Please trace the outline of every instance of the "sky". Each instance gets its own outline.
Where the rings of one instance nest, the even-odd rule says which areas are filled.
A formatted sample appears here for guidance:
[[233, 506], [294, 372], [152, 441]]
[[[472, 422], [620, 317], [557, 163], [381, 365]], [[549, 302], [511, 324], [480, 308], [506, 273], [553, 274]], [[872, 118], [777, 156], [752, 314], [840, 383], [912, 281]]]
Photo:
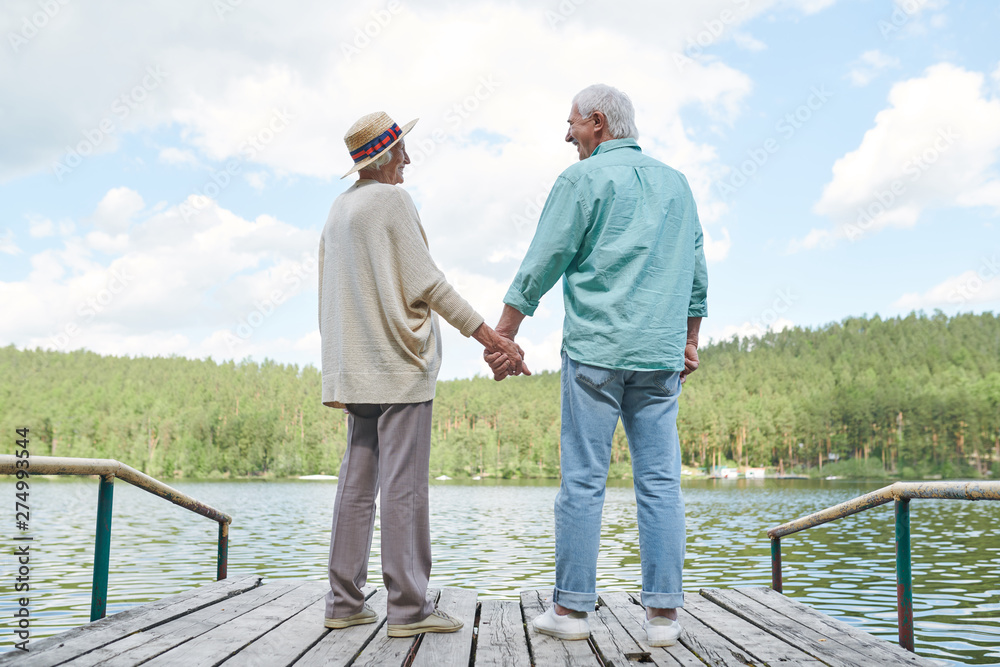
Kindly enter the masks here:
[[[135, 356], [171, 356], [321, 365], [316, 289], [318, 239], [333, 200], [354, 181], [343, 134], [363, 114], [383, 110], [399, 124], [420, 118], [406, 140], [411, 160], [403, 185], [417, 204], [433, 257], [457, 290], [494, 325], [554, 178], [578, 158], [563, 138], [573, 95], [593, 82], [614, 85], [632, 97], [642, 151], [682, 171], [692, 185], [705, 235], [709, 275], [708, 317], [702, 325], [702, 342], [797, 327], [817, 327], [852, 316], [995, 311], [1000, 303], [1000, 54], [994, 44], [1000, 4], [939, 0], [467, 1], [219, 0], [4, 0], [0, 19], [0, 345]], [[548, 293], [517, 337], [533, 370], [558, 370], [563, 310], [560, 286]], [[442, 380], [488, 373], [478, 344], [444, 324]]]

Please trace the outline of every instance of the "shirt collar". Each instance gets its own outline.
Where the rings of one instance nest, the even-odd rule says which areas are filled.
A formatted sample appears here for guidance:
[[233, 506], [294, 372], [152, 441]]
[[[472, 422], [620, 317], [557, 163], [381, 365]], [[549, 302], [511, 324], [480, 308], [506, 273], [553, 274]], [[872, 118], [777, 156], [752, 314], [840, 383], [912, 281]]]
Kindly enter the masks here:
[[592, 156], [598, 154], [622, 148], [632, 148], [641, 152], [641, 149], [635, 139], [631, 138], [624, 138], [622, 139], [614, 139], [603, 142], [596, 147], [592, 153]]

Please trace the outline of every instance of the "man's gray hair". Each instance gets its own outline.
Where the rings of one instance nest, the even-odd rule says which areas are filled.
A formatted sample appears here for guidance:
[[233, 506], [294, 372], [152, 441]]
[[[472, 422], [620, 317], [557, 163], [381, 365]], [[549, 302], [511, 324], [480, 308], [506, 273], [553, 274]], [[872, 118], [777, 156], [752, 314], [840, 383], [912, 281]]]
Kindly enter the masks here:
[[625, 93], [613, 87], [603, 84], [594, 84], [581, 91], [572, 99], [582, 117], [588, 117], [595, 111], [601, 111], [606, 116], [609, 133], [613, 139], [631, 138], [638, 139], [638, 131], [635, 124], [635, 112], [631, 100]]
[[372, 162], [366, 167], [377, 169], [385, 165], [392, 160], [395, 152], [400, 145], [397, 143], [385, 150]]

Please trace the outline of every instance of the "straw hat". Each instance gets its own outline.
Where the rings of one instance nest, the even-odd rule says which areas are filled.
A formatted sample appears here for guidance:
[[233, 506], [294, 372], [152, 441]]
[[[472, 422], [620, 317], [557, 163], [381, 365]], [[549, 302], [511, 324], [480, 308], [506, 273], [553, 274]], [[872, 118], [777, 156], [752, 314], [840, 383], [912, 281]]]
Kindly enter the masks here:
[[351, 126], [344, 138], [346, 144], [350, 154], [355, 163], [352, 169], [345, 174], [343, 178], [367, 166], [377, 159], [384, 151], [394, 145], [414, 127], [418, 119], [414, 119], [401, 128], [384, 112], [375, 112], [362, 117]]

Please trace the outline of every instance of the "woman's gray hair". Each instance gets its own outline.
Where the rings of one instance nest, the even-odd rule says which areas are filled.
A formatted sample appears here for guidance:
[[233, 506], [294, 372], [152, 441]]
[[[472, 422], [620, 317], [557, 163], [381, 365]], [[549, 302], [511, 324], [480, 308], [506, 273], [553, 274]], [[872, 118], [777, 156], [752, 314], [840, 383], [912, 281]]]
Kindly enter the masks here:
[[385, 150], [372, 162], [366, 167], [377, 169], [385, 165], [392, 160], [395, 152], [398, 148], [399, 144], [397, 143]]
[[572, 99], [582, 117], [587, 117], [597, 110], [601, 112], [606, 116], [609, 133], [613, 139], [631, 138], [638, 139], [638, 131], [635, 124], [635, 112], [631, 101], [625, 93], [613, 87], [603, 84], [594, 84], [581, 91]]

